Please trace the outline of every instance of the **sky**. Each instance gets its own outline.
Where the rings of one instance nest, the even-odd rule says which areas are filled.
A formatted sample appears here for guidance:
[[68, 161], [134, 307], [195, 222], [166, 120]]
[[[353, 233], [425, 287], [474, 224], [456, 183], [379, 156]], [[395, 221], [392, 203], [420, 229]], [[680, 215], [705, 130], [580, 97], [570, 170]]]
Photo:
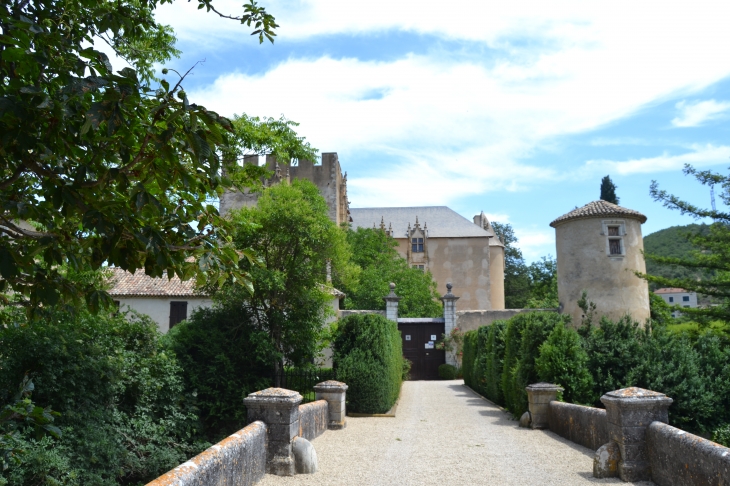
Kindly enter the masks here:
[[[156, 19], [175, 28], [182, 56], [167, 65], [185, 71], [200, 61], [183, 83], [190, 100], [227, 116], [242, 114], [288, 118], [299, 123], [296, 131], [321, 152], [337, 152], [343, 171], [347, 171], [350, 207], [447, 205], [468, 219], [483, 210], [493, 221], [512, 224], [527, 262], [555, 253], [554, 231], [548, 223], [565, 213], [599, 198], [601, 177], [611, 175], [621, 205], [645, 213], [644, 235], [668, 227], [695, 221], [652, 200], [648, 190], [653, 179], [664, 189], [705, 208], [710, 206], [710, 190], [681, 173], [684, 164], [725, 173], [730, 165], [730, 28], [730, 1], [532, 1], [334, 0], [258, 0], [279, 23], [275, 44], [260, 44], [245, 26], [197, 9], [197, 2], [177, 2], [158, 7]], [[237, 16], [242, 10], [241, 1], [214, 0], [217, 10]]]

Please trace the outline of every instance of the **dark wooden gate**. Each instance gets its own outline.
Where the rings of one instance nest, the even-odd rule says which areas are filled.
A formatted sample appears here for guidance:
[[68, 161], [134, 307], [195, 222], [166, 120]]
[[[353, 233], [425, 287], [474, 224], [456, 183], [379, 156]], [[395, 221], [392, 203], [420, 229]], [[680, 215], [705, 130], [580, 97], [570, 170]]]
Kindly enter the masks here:
[[445, 351], [435, 349], [435, 343], [443, 337], [445, 326], [443, 318], [398, 318], [398, 328], [401, 333], [404, 357], [412, 363], [410, 374], [410, 380], [426, 380], [439, 379], [438, 372], [438, 367], [445, 362]]

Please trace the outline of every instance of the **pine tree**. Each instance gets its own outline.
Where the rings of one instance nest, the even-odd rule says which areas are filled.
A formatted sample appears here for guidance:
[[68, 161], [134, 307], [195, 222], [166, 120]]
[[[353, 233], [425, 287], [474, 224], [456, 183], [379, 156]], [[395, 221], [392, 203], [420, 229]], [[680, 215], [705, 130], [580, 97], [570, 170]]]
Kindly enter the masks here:
[[618, 188], [612, 181], [608, 175], [603, 178], [601, 182], [600, 195], [600, 199], [617, 205], [619, 204], [619, 199], [614, 191]]

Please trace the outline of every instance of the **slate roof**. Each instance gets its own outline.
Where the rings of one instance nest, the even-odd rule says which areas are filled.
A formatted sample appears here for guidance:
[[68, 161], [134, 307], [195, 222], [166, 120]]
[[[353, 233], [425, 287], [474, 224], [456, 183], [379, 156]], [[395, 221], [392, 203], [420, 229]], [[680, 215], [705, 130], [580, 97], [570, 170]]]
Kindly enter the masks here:
[[556, 227], [557, 225], [566, 221], [572, 220], [601, 217], [616, 217], [638, 219], [642, 224], [647, 220], [646, 216], [637, 211], [628, 209], [602, 200], [598, 200], [589, 203], [568, 213], [561, 216], [550, 223], [550, 227]]
[[204, 297], [206, 296], [195, 291], [194, 284], [194, 280], [182, 281], [176, 276], [169, 280], [167, 277], [159, 278], [153, 278], [145, 274], [143, 270], [138, 270], [134, 274], [115, 267], [110, 269], [114, 273], [111, 279], [113, 286], [109, 291], [110, 296], [145, 297]]
[[444, 205], [431, 207], [397, 207], [375, 208], [351, 208], [352, 227], [357, 228], [361, 227], [366, 228], [380, 227], [381, 217], [387, 229], [392, 223], [395, 238], [406, 238], [409, 223], [413, 227], [417, 217], [421, 228], [427, 226], [428, 238], [463, 237], [490, 237], [489, 233]]

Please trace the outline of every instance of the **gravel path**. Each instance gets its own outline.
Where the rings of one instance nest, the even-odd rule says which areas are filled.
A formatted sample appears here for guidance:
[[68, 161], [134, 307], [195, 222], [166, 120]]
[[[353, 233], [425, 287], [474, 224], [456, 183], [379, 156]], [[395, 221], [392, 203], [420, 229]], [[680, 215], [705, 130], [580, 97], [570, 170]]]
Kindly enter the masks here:
[[[313, 441], [318, 456], [319, 470], [316, 474], [290, 477], [267, 476], [259, 484], [263, 486], [316, 485], [461, 485], [581, 485], [591, 483], [627, 484], [617, 479], [596, 480], [592, 476], [593, 451], [563, 439], [551, 432], [522, 429], [505, 413], [464, 386], [461, 380], [449, 381], [412, 381], [404, 383], [396, 418], [347, 418], [347, 428], [341, 431], [329, 431]], [[634, 483], [648, 485], [653, 483]]]

